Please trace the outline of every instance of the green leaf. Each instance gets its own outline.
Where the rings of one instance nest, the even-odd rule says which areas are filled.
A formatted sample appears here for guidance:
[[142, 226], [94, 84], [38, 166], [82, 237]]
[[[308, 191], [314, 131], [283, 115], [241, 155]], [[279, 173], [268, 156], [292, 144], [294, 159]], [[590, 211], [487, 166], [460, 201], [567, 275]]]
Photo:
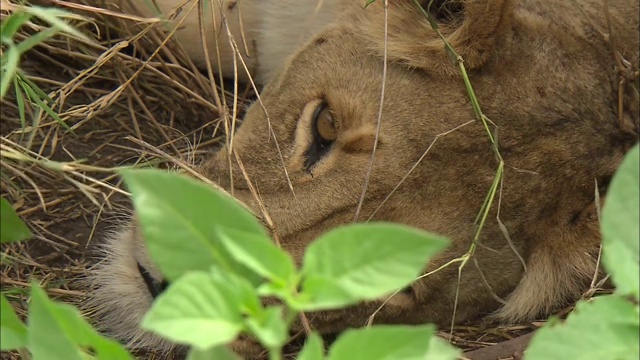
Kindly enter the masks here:
[[0, 83], [0, 98], [4, 98], [5, 95], [8, 90], [11, 83], [17, 71], [20, 58], [20, 54], [15, 47], [12, 46], [7, 49], [2, 59], [1, 67], [2, 71], [0, 72], [1, 76]]
[[2, 39], [2, 43], [11, 43], [13, 38], [21, 26], [26, 23], [30, 19], [32, 15], [26, 12], [19, 11], [14, 12], [3, 21], [0, 27], [0, 32]]
[[365, 9], [370, 5], [376, 1], [377, 0], [366, 0], [364, 6]]
[[261, 344], [268, 348], [281, 347], [285, 344], [289, 337], [288, 329], [283, 317], [282, 307], [278, 306], [274, 306], [266, 309], [257, 316], [251, 317], [246, 319], [246, 325], [249, 330]]
[[433, 336], [430, 343], [430, 349], [426, 356], [422, 359], [427, 360], [455, 360], [460, 359], [461, 351], [457, 348], [445, 342], [440, 338]]
[[71, 13], [57, 8], [33, 6], [29, 6], [28, 12], [47, 22], [54, 27], [59, 29], [60, 32], [77, 37], [86, 41], [90, 41], [90, 39], [84, 34], [67, 23], [63, 18], [68, 17], [72, 17], [80, 18], [76, 15]]
[[[2, 293], [6, 296], [11, 295], [28, 296], [30, 292], [26, 289], [18, 287], [12, 287], [2, 291]], [[0, 260], [1, 261], [3, 265], [10, 264], [12, 259], [5, 256], [3, 256]]]
[[259, 300], [252, 287], [247, 281], [232, 274], [213, 271], [209, 273], [201, 272], [193, 272], [185, 275], [170, 285], [168, 289], [159, 296], [150, 310], [143, 319], [142, 327], [158, 334], [175, 342], [196, 347], [201, 350], [229, 343], [236, 338], [244, 327], [243, 314], [252, 317], [258, 316], [262, 310]]
[[187, 360], [241, 360], [239, 356], [234, 353], [227, 347], [223, 345], [210, 348], [206, 350], [201, 350], [196, 348], [192, 348], [187, 356]]
[[9, 202], [9, 201], [4, 198], [0, 198], [0, 222], [3, 226], [0, 226], [0, 243], [7, 243], [16, 242], [29, 239], [33, 236], [24, 222], [19, 217]]
[[311, 335], [307, 337], [306, 341], [296, 360], [324, 360], [324, 345], [321, 337], [317, 333], [313, 332]]
[[253, 272], [236, 263], [221, 243], [217, 233], [219, 228], [243, 231], [254, 235], [266, 237], [266, 231], [255, 217], [232, 198], [207, 186], [203, 183], [185, 176], [153, 169], [121, 170], [122, 176], [131, 192], [137, 216], [142, 226], [142, 230], [149, 252], [161, 271], [171, 281], [192, 270], [209, 271], [212, 264], [237, 273], [257, 284], [259, 280]]
[[218, 232], [218, 237], [223, 244], [236, 261], [243, 264], [257, 274], [266, 278], [271, 282], [283, 287], [285, 287], [291, 283], [296, 273], [294, 264], [290, 256], [283, 250], [277, 247], [268, 237], [261, 235], [257, 235], [237, 230], [220, 228]]
[[613, 177], [607, 194], [607, 198], [603, 209], [601, 226], [603, 239], [603, 264], [612, 277], [618, 293], [626, 295], [634, 295], [636, 299], [640, 297], [640, 239], [639, 220], [640, 216], [639, 205], [640, 199], [639, 160], [639, 147], [637, 144], [626, 156], [618, 170]]
[[364, 300], [372, 300], [389, 294], [411, 283], [423, 270], [431, 257], [446, 247], [446, 240], [420, 230], [397, 224], [381, 223], [370, 223], [366, 224], [354, 224], [334, 229], [320, 237], [307, 248], [304, 256], [302, 270], [303, 280], [300, 301], [292, 305], [298, 309], [308, 311], [343, 307]]
[[60, 31], [56, 28], [49, 28], [41, 31], [33, 35], [32, 35], [16, 45], [15, 46], [19, 53], [24, 54], [32, 48], [44, 42], [48, 39], [56, 35]]
[[131, 356], [116, 342], [102, 337], [82, 318], [77, 309], [68, 304], [54, 302], [49, 299], [44, 291], [38, 287], [37, 283], [33, 283], [31, 292], [32, 298], [29, 309], [28, 330], [28, 344], [34, 360], [63, 360], [86, 359], [85, 350], [92, 349], [97, 355], [97, 359], [110, 360], [132, 360]]
[[23, 83], [22, 87], [25, 92], [31, 101], [35, 103], [37, 106], [38, 111], [43, 111], [56, 121], [62, 127], [67, 130], [71, 130], [68, 124], [65, 123], [54, 110], [47, 104], [53, 102], [51, 98], [47, 95], [34, 83], [24, 76], [19, 72], [17, 75], [19, 80]]
[[595, 298], [588, 302], [582, 301], [577, 304], [576, 308], [564, 323], [541, 328], [533, 337], [526, 354], [526, 360], [567, 360], [600, 360], [604, 359], [629, 360], [637, 360], [640, 356], [639, 344], [640, 332], [640, 322], [638, 308], [620, 296], [611, 295]]
[[27, 330], [25, 326], [15, 313], [12, 306], [4, 295], [2, 295], [0, 301], [0, 350], [7, 351], [26, 347], [27, 343]]
[[[436, 21], [432, 15], [434, 13], [431, 9], [435, 2], [432, 0], [428, 2], [428, 5], [426, 9], [422, 6], [418, 0], [413, 0], [413, 2], [416, 7], [430, 24], [432, 30], [437, 31], [439, 28], [438, 22]], [[445, 43], [445, 47], [447, 45], [446, 41]]]
[[429, 354], [431, 347], [431, 340], [435, 329], [434, 325], [416, 326], [392, 326], [381, 325], [368, 328], [345, 331], [331, 347], [327, 359], [332, 360], [414, 360], [423, 360]]
[[49, 103], [53, 103], [53, 99], [39, 87], [22, 72], [19, 71], [17, 77], [18, 80], [22, 83], [21, 86], [23, 88], [30, 88], [35, 97], [42, 99]]
[[47, 359], [58, 360], [82, 360], [83, 358], [80, 349], [76, 347], [70, 336], [61, 329], [54, 314], [54, 310], [51, 302], [47, 297], [43, 290], [36, 286], [32, 287], [32, 299], [29, 307], [28, 330], [28, 337], [29, 349], [31, 352], [34, 360]]
[[24, 97], [21, 89], [18, 85], [18, 81], [15, 77], [13, 81], [14, 85], [15, 95], [16, 96], [15, 100], [18, 107], [19, 119], [20, 119], [21, 127], [24, 130], [26, 127], [26, 121], [25, 106]]

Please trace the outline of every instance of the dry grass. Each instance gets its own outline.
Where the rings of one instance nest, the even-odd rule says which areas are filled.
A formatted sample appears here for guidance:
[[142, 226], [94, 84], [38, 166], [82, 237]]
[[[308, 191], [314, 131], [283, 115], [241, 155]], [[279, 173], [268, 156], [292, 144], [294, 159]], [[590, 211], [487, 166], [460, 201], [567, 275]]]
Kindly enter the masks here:
[[[80, 303], [87, 294], [77, 281], [92, 261], [90, 250], [105, 229], [119, 220], [117, 214], [128, 213], [127, 197], [118, 179], [110, 169], [121, 165], [142, 164], [165, 166], [196, 164], [221, 138], [220, 121], [209, 78], [190, 62], [178, 44], [166, 38], [161, 23], [154, 19], [137, 19], [134, 27], [125, 15], [56, 0], [40, 0], [31, 3], [62, 6], [86, 16], [90, 21], [77, 21], [73, 24], [96, 40], [91, 42], [58, 37], [31, 50], [22, 60], [21, 69], [54, 99], [53, 108], [72, 130], [68, 130], [33, 106], [27, 108], [26, 119], [32, 122], [22, 127], [14, 92], [1, 101], [1, 175], [2, 196], [10, 201], [35, 234], [35, 240], [2, 247], [1, 279], [2, 289], [17, 309], [19, 315], [24, 317], [30, 280], [37, 279], [52, 298], [72, 303]], [[474, 349], [509, 339], [537, 327], [532, 324], [507, 328], [483, 328], [476, 326], [457, 326], [453, 332], [440, 334], [464, 349]], [[23, 39], [39, 29], [37, 24], [20, 32]], [[141, 47], [141, 37], [152, 46]], [[11, 11], [3, 6], [2, 18]], [[10, 358], [15, 355], [3, 354], [2, 358]], [[246, 96], [251, 91], [239, 91]]]
[[[53, 298], [73, 303], [81, 302], [87, 294], [77, 284], [88, 264], [92, 262], [90, 250], [105, 229], [119, 221], [118, 214], [128, 213], [127, 200], [119, 180], [110, 169], [121, 165], [144, 164], [167, 166], [195, 164], [220, 141], [218, 110], [213, 103], [212, 87], [207, 77], [190, 62], [179, 45], [167, 39], [161, 24], [154, 19], [137, 19], [136, 26], [122, 17], [98, 9], [80, 8], [79, 4], [54, 1], [58, 5], [78, 12], [91, 20], [74, 22], [75, 26], [92, 37], [93, 43], [59, 36], [31, 50], [22, 58], [21, 69], [54, 100], [53, 108], [69, 127], [71, 132], [34, 106], [26, 106], [27, 127], [22, 127], [15, 94], [12, 89], [1, 102], [1, 175], [2, 196], [10, 201], [35, 234], [35, 240], [2, 247], [2, 262], [0, 272], [2, 288], [21, 316], [25, 315], [29, 282], [36, 278]], [[38, 23], [19, 32], [20, 40], [39, 30]], [[2, 18], [7, 17], [16, 1], [3, 2]], [[53, 1], [32, 1], [33, 4], [51, 5]], [[144, 36], [150, 46], [142, 47], [139, 39]]]

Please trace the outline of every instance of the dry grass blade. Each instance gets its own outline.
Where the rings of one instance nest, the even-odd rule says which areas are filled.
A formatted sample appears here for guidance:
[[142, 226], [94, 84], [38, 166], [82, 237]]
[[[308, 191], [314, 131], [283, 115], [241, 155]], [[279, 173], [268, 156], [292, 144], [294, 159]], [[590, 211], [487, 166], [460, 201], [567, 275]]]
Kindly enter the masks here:
[[[71, 25], [86, 36], [88, 40], [55, 36], [31, 49], [22, 57], [20, 65], [26, 79], [38, 85], [51, 100], [51, 109], [72, 131], [66, 129], [48, 113], [39, 111], [37, 105], [11, 90], [1, 101], [0, 159], [2, 196], [10, 201], [35, 235], [34, 241], [2, 246], [0, 273], [2, 288], [21, 317], [26, 315], [26, 302], [31, 279], [36, 278], [52, 297], [72, 303], [82, 302], [86, 293], [78, 281], [92, 259], [93, 238], [120, 221], [129, 208], [127, 194], [113, 170], [119, 167], [146, 163], [167, 168], [177, 165], [189, 169], [220, 142], [211, 135], [218, 133], [218, 106], [211, 101], [214, 89], [223, 97], [231, 97], [199, 71], [157, 18], [141, 18], [125, 14], [116, 8], [96, 8], [83, 1], [39, 0], [30, 1], [3, 0], [0, 16], [3, 20], [21, 5], [58, 6], [90, 20], [69, 19]], [[16, 41], [27, 39], [42, 28], [36, 20], [33, 25], [21, 27], [16, 34]], [[16, 358], [17, 354], [3, 354], [3, 358]], [[239, 100], [229, 99], [229, 104]]]

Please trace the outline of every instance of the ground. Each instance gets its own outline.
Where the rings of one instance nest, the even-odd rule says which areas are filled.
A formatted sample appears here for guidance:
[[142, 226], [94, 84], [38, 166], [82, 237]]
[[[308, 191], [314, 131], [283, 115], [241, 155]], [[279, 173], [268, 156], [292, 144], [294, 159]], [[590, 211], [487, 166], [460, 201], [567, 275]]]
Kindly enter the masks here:
[[[94, 42], [71, 41], [61, 37], [33, 49], [20, 60], [24, 74], [52, 97], [52, 107], [66, 125], [28, 105], [22, 120], [15, 91], [11, 90], [2, 101], [1, 115], [2, 155], [2, 196], [9, 200], [34, 233], [34, 240], [2, 246], [2, 262], [0, 271], [2, 290], [23, 318], [26, 314], [29, 284], [35, 278], [53, 299], [80, 304], [87, 295], [80, 281], [87, 266], [96, 261], [92, 250], [107, 231], [117, 225], [131, 209], [118, 179], [110, 169], [117, 166], [147, 163], [155, 166], [174, 167], [196, 164], [218, 145], [223, 135], [218, 109], [225, 106], [215, 101], [207, 74], [199, 72], [175, 47], [161, 52], [146, 62], [150, 53], [132, 43], [124, 44], [118, 41], [151, 29], [149, 23], [123, 32], [123, 38], [108, 38], [115, 32], [106, 28], [100, 15], [92, 14], [97, 24], [74, 22], [84, 31], [94, 34]], [[523, 348], [526, 338], [517, 339], [514, 350], [510, 350], [511, 342], [503, 343], [538, 328], [539, 322], [507, 327], [484, 326], [476, 322], [440, 332], [440, 336], [467, 351], [502, 343], [500, 347], [468, 354], [470, 359], [513, 359], [513, 352]], [[245, 104], [254, 91], [248, 86], [240, 85], [238, 102]], [[228, 92], [234, 83], [226, 83], [224, 101], [231, 103], [234, 97]], [[24, 40], [34, 29], [26, 29], [18, 35]], [[15, 354], [2, 353], [2, 359], [17, 358]], [[11, 11], [3, 8], [3, 18]], [[289, 353], [295, 353], [296, 345], [292, 345]]]

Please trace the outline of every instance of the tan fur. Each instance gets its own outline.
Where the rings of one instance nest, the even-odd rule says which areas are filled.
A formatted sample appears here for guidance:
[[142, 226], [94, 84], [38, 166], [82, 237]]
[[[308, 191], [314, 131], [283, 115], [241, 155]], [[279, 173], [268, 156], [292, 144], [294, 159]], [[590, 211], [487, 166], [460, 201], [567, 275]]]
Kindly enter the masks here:
[[[463, 321], [490, 314], [507, 322], [543, 316], [581, 295], [594, 273], [600, 240], [594, 201], [594, 180], [605, 186], [627, 149], [638, 140], [638, 92], [626, 85], [622, 124], [617, 117], [618, 75], [612, 51], [618, 51], [634, 68], [638, 67], [638, 2], [633, 0], [609, 0], [611, 33], [600, 1], [532, 0], [463, 1], [465, 12], [452, 6], [453, 17], [443, 18], [441, 28], [460, 52], [470, 70], [470, 78], [485, 114], [498, 126], [498, 143], [505, 162], [504, 181], [501, 191], [500, 215], [516, 250], [527, 264], [525, 270], [497, 224], [497, 205], [491, 211], [473, 262], [464, 269], [458, 284], [456, 267], [450, 267], [418, 281], [386, 305], [376, 316], [376, 323], [435, 323], [445, 327], [452, 319], [456, 287], [460, 290], [455, 321]], [[283, 246], [299, 262], [308, 243], [328, 229], [353, 221], [373, 148], [382, 80], [384, 37], [382, 0], [363, 10], [359, 2], [349, 2], [344, 14], [309, 40], [260, 93], [265, 109], [253, 104], [234, 140], [234, 147], [264, 202]], [[386, 94], [375, 162], [359, 221], [382, 220], [407, 224], [448, 236], [453, 245], [426, 267], [427, 272], [466, 252], [474, 235], [473, 223], [498, 167], [482, 126], [476, 122], [440, 137], [422, 161], [389, 198], [377, 209], [438, 136], [475, 118], [456, 65], [449, 63], [440, 42], [421, 14], [407, 1], [390, 1]], [[96, 290], [109, 322], [132, 325], [150, 304], [140, 275], [130, 267], [135, 257], [156, 273], [144, 252], [142, 239], [129, 231], [107, 243], [108, 260], [93, 275], [103, 285]], [[337, 122], [338, 137], [331, 150], [310, 170], [304, 168], [304, 153], [313, 140], [310, 132], [312, 108], [322, 99], [329, 104]], [[342, 310], [310, 314], [312, 327], [325, 334], [364, 324], [383, 299]], [[226, 148], [221, 150], [198, 169], [225, 188], [231, 188]], [[257, 207], [234, 159], [232, 169], [234, 194], [252, 207]], [[136, 329], [117, 329], [118, 335], [129, 339]], [[286, 167], [295, 195], [290, 191], [282, 164]], [[276, 136], [283, 159], [278, 154], [270, 128]], [[122, 319], [124, 306], [128, 306], [129, 319]], [[149, 339], [146, 344], [155, 347], [162, 345]], [[127, 292], [127, 303], [118, 295]], [[496, 296], [507, 301], [502, 307]]]
[[114, 232], [107, 237], [101, 247], [98, 255], [102, 257], [101, 261], [91, 268], [90, 287], [98, 289], [84, 307], [94, 313], [99, 329], [126, 341], [126, 345], [132, 348], [144, 348], [148, 349], [161, 348], [167, 350], [173, 346], [162, 339], [151, 334], [140, 331], [139, 324], [144, 314], [138, 309], [150, 307], [153, 299], [148, 291], [140, 291], [139, 286], [143, 283], [136, 265], [137, 260], [156, 278], [160, 278], [160, 274], [150, 262], [143, 244], [130, 241], [134, 230], [132, 226], [125, 226], [120, 231]]
[[[195, 64], [204, 68], [206, 63], [205, 49], [198, 19], [204, 19], [202, 27], [205, 33], [206, 47], [214, 72], [228, 78], [237, 77], [241, 81], [248, 82], [250, 74], [259, 83], [264, 84], [281, 69], [287, 58], [295, 52], [298, 47], [341, 12], [346, 0], [324, 0], [320, 3], [316, 0], [279, 0], [275, 1], [245, 0], [209, 0], [204, 7], [200, 0], [156, 0], [152, 1], [136, 0], [91, 0], [92, 5], [114, 9], [148, 18], [157, 17], [171, 20], [165, 23], [167, 32], [176, 29], [174, 36]], [[239, 55], [243, 59], [249, 74], [239, 59]], [[209, 5], [213, 3], [213, 14]], [[148, 4], [155, 4], [154, 8]]]

